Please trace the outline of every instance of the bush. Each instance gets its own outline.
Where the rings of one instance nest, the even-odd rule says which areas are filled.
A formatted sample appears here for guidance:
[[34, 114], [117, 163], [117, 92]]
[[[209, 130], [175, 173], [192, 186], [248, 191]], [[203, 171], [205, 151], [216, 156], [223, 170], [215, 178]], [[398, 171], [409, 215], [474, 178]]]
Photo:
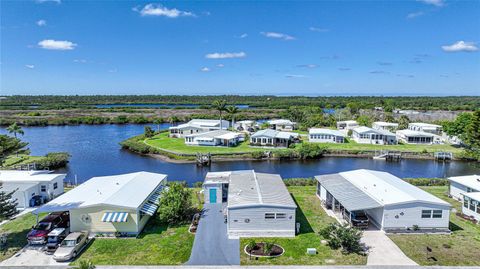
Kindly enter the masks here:
[[301, 159], [309, 159], [318, 158], [323, 156], [323, 154], [327, 152], [327, 148], [326, 146], [312, 143], [303, 143], [298, 146], [297, 149], [298, 154]]
[[52, 152], [54, 153], [49, 153], [43, 158], [36, 162], [37, 168], [38, 169], [55, 169], [65, 167], [69, 161], [70, 155], [66, 152]]
[[288, 178], [290, 179], [285, 179], [284, 182], [286, 186], [316, 186], [316, 180], [313, 178]]
[[445, 179], [439, 178], [406, 178], [404, 180], [411, 184], [415, 186], [445, 186], [449, 185], [449, 181]]
[[177, 224], [182, 223], [189, 220], [193, 214], [191, 195], [191, 191], [182, 184], [177, 182], [170, 182], [168, 189], [163, 190], [159, 203], [159, 220], [163, 223], [173, 224]]
[[127, 149], [134, 152], [141, 154], [149, 154], [149, 153], [153, 154], [158, 153], [157, 149], [148, 145], [142, 142], [145, 138], [144, 134], [139, 136], [133, 137], [121, 142], [120, 145], [121, 145], [123, 149]]
[[145, 126], [144, 129], [144, 135], [146, 138], [150, 138], [154, 136], [155, 134], [155, 133], [151, 127], [149, 126]]
[[342, 248], [342, 251], [349, 253], [361, 253], [363, 250], [361, 245], [360, 240], [362, 236], [362, 232], [355, 228], [350, 227], [347, 225], [342, 226], [336, 223], [332, 223], [321, 230], [319, 234], [328, 240], [328, 245], [333, 249], [337, 249]]
[[272, 252], [274, 245], [274, 243], [270, 242], [265, 242], [264, 245], [264, 254], [266, 255], [270, 255], [271, 251]]
[[194, 188], [202, 188], [203, 186], [203, 182], [199, 181], [200, 182], [195, 182], [193, 185]]
[[273, 152], [274, 157], [281, 159], [293, 159], [298, 157], [298, 156], [295, 150], [289, 149], [282, 149], [284, 150], [280, 150]]
[[262, 159], [265, 155], [263, 151], [255, 151], [251, 153], [252, 158], [257, 159]]

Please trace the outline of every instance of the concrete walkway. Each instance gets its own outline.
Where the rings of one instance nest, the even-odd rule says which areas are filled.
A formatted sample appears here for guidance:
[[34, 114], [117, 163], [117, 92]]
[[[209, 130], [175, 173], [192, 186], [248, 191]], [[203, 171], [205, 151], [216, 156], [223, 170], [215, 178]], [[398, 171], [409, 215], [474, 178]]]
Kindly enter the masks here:
[[366, 230], [363, 234], [361, 241], [369, 248], [368, 252], [367, 265], [379, 265], [383, 266], [396, 265], [418, 265], [414, 261], [407, 257], [401, 250], [383, 231], [377, 230]]
[[222, 204], [204, 204], [204, 213], [203, 213], [196, 233], [190, 258], [186, 265], [240, 265], [240, 244], [239, 239], [228, 239], [227, 232], [227, 226], [224, 222], [224, 219], [222, 211]]
[[43, 246], [29, 246], [27, 245], [13, 256], [5, 260], [0, 263], [0, 267], [20, 266], [24, 267], [37, 266], [63, 266], [68, 265], [68, 262], [64, 263], [60, 263], [53, 260], [53, 255], [49, 255], [42, 251]]

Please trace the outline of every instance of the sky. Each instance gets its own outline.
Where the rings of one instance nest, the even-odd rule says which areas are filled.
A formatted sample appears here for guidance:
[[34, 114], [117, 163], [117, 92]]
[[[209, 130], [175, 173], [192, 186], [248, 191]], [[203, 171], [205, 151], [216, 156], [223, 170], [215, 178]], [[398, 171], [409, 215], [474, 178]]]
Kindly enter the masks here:
[[227, 94], [252, 95], [305, 95], [309, 96], [334, 95], [480, 95], [480, 1], [427, 0], [415, 1], [206, 1], [88, 1], [44, 0], [2, 1], [0, 3], [0, 95], [57, 94], [67, 95], [116, 94], [161, 94], [206, 95]]

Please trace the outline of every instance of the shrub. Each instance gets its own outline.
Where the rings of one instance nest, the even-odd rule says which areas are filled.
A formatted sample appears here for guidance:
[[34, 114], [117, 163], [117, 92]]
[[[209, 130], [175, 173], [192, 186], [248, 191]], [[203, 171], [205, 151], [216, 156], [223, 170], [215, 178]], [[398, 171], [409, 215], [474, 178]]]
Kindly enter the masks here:
[[404, 180], [411, 184], [415, 186], [445, 186], [449, 185], [449, 181], [445, 179], [439, 178], [406, 178]]
[[285, 179], [284, 182], [286, 186], [316, 186], [316, 180], [313, 178], [288, 178], [290, 179]]
[[199, 181], [200, 182], [195, 182], [193, 185], [194, 188], [202, 188], [203, 184], [203, 182]]
[[336, 223], [332, 223], [320, 231], [319, 234], [328, 240], [328, 245], [333, 249], [337, 249], [342, 248], [342, 251], [349, 253], [359, 253], [363, 251], [360, 241], [362, 236], [362, 232], [355, 228], [350, 227], [347, 225], [340, 225]]
[[272, 252], [274, 245], [274, 243], [270, 242], [265, 242], [264, 245], [264, 254], [266, 255], [270, 255], [271, 251]]
[[146, 138], [150, 138], [154, 136], [155, 134], [155, 133], [151, 127], [149, 126], [145, 126], [144, 129], [144, 135]]
[[274, 157], [281, 159], [292, 159], [297, 157], [298, 156], [295, 150], [289, 149], [284, 149], [276, 151], [273, 153]]
[[255, 151], [251, 153], [252, 158], [257, 159], [262, 159], [265, 155], [263, 151]]
[[189, 220], [193, 214], [191, 196], [191, 191], [182, 184], [177, 182], [170, 182], [169, 187], [163, 191], [159, 203], [159, 220], [164, 223], [173, 224], [177, 224], [182, 223]]
[[69, 161], [70, 155], [66, 152], [51, 152], [53, 153], [48, 153], [45, 157], [36, 162], [38, 170], [39, 169], [55, 169], [63, 167], [67, 166], [66, 165]]
[[327, 147], [322, 145], [311, 143], [303, 143], [297, 147], [297, 151], [300, 158], [303, 159], [310, 159], [322, 157], [325, 152], [327, 152]]

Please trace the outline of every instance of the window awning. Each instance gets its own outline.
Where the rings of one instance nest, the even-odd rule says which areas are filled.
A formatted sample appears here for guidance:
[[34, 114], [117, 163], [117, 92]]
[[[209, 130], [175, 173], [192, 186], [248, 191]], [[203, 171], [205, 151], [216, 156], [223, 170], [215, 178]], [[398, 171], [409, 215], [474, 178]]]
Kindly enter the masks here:
[[153, 193], [148, 199], [148, 202], [155, 204], [157, 204], [158, 206], [159, 202], [159, 198], [161, 194], [157, 192]]
[[153, 216], [157, 210], [158, 208], [158, 206], [150, 203], [145, 203], [142, 207], [140, 211], [151, 216]]
[[129, 214], [130, 213], [124, 212], [107, 212], [103, 215], [102, 220], [102, 222], [127, 222], [127, 218]]

